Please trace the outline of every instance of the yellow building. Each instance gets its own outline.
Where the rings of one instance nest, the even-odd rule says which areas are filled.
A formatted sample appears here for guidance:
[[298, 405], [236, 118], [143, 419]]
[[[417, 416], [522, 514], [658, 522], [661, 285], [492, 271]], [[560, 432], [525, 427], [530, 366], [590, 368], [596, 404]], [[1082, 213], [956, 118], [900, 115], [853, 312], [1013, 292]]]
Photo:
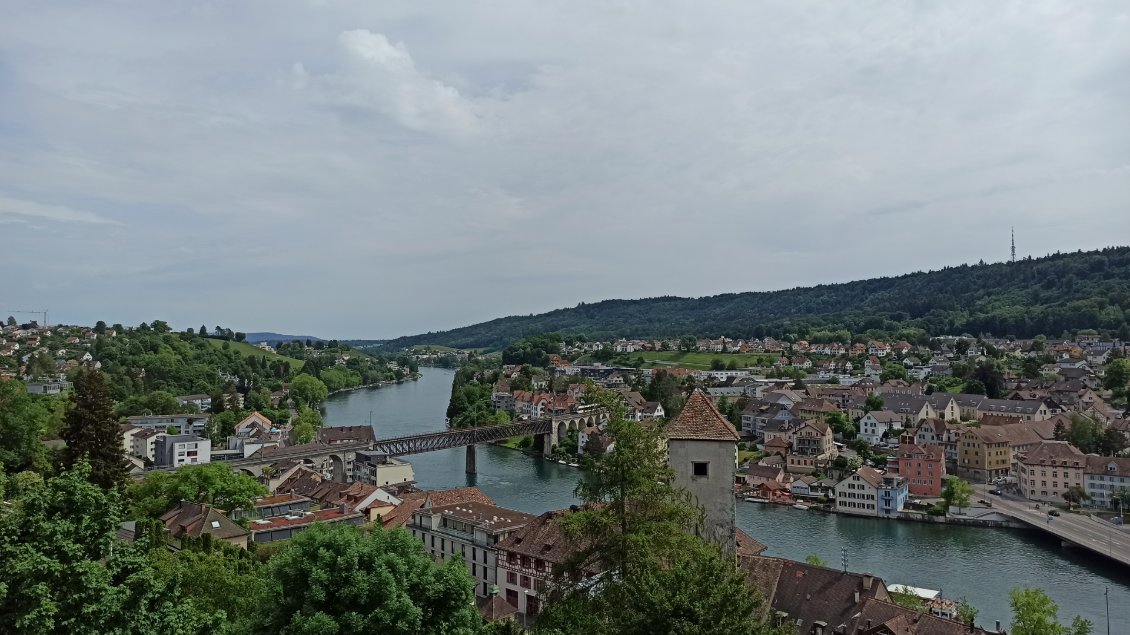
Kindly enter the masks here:
[[957, 475], [975, 483], [988, 483], [998, 478], [1010, 475], [1011, 453], [1008, 434], [998, 426], [986, 426], [978, 428], [968, 428], [962, 432], [958, 442], [958, 456]]

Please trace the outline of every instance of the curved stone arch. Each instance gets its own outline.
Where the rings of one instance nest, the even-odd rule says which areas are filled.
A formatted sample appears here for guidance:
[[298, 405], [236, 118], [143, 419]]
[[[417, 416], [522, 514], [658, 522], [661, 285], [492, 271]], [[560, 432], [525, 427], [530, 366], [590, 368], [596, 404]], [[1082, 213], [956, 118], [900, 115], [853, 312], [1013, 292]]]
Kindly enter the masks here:
[[249, 476], [253, 478], [257, 478], [261, 475], [255, 470], [247, 467], [243, 467], [238, 469], [239, 473]]
[[331, 454], [326, 457], [331, 471], [331, 480], [342, 483], [346, 482], [345, 463], [343, 456], [336, 454]]
[[560, 420], [556, 422], [554, 433], [554, 441], [555, 443], [567, 436], [569, 428], [568, 422], [564, 420]]

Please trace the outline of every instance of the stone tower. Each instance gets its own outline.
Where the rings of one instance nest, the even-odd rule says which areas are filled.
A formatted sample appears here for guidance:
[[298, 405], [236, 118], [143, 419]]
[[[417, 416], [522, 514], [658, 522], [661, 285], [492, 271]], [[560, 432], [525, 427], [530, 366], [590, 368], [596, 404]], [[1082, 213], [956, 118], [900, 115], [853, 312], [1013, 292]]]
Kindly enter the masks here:
[[739, 437], [734, 427], [717, 410], [708, 396], [700, 390], [695, 390], [688, 399], [682, 411], [665, 429], [668, 449], [668, 462], [674, 473], [674, 485], [689, 492], [696, 503], [705, 509], [704, 525], [699, 533], [702, 537], [719, 545], [727, 553], [734, 553], [736, 536], [735, 519], [735, 476], [737, 468], [737, 444]]

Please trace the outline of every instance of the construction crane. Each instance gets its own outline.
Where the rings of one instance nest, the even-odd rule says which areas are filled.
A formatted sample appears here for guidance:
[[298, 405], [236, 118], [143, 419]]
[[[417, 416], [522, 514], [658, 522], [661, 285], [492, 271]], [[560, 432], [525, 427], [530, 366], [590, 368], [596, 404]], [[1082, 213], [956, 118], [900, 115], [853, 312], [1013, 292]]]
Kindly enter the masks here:
[[42, 316], [42, 322], [40, 326], [44, 327], [48, 326], [47, 318], [49, 309], [44, 309], [42, 310], [16, 310], [0, 311], [0, 313], [19, 314], [33, 314]]

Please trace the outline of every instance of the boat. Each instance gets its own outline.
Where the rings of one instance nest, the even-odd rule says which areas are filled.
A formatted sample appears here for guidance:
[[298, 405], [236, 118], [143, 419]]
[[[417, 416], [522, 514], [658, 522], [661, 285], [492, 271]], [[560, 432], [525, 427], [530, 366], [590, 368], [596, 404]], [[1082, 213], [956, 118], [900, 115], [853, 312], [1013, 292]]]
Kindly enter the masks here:
[[802, 503], [795, 503], [793, 506], [794, 508], [802, 510], [807, 510], [811, 508], [809, 506]]
[[746, 497], [744, 500], [747, 502], [768, 503], [769, 501], [767, 499], [755, 497]]
[[564, 465], [568, 465], [568, 463], [564, 460], [558, 460], [557, 462], [560, 464]]
[[578, 463], [568, 463], [568, 465], [569, 467], [578, 468], [580, 467]]

